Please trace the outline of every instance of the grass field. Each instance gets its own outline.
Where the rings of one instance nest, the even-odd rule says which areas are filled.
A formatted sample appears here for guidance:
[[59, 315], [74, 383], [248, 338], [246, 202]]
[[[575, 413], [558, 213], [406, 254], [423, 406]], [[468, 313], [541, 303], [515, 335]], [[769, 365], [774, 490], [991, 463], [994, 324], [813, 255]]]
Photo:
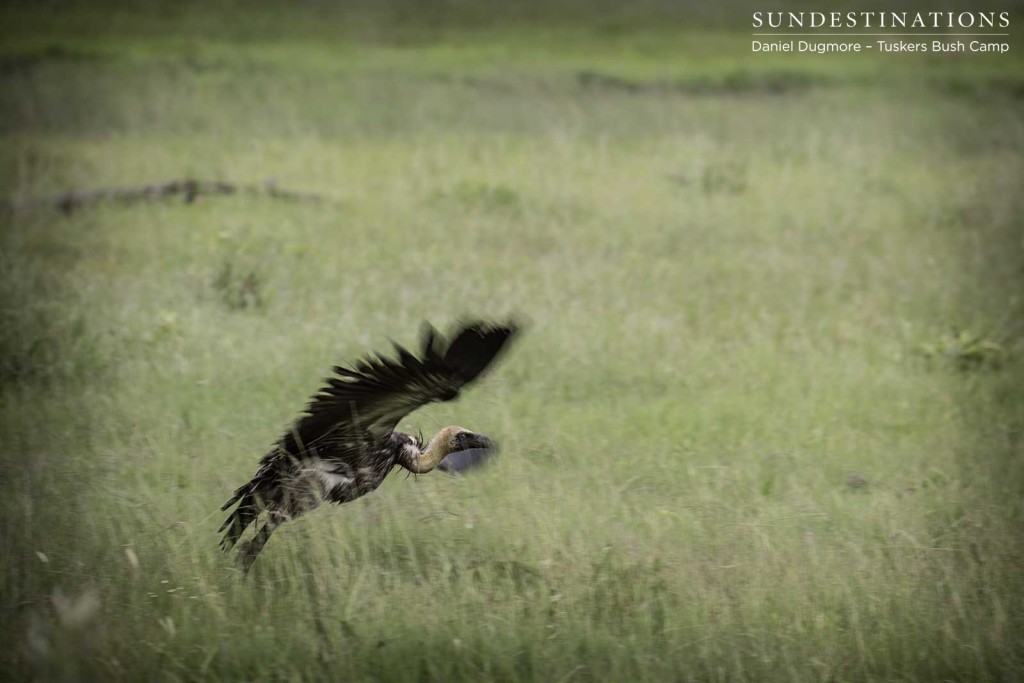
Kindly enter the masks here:
[[[0, 182], [6, 200], [0, 237], [0, 677], [6, 680], [1005, 681], [1024, 679], [1024, 88], [1019, 51], [1000, 57], [751, 57], [744, 22], [707, 31], [674, 22], [476, 25], [339, 22], [315, 13], [240, 9], [228, 22], [197, 10], [147, 18], [143, 12], [7, 10], [0, 28]], [[413, 344], [422, 319], [446, 327], [464, 315], [527, 320], [528, 329], [502, 366], [457, 402], [423, 409], [402, 425], [428, 433], [454, 422], [495, 437], [504, 449], [496, 464], [467, 478], [392, 476], [372, 497], [311, 514], [281, 529], [247, 578], [217, 548], [220, 506], [294, 417], [332, 365], [397, 341]], [[62, 191], [186, 178], [276, 185], [330, 198], [315, 204], [256, 196], [98, 204], [67, 215], [29, 200]]]

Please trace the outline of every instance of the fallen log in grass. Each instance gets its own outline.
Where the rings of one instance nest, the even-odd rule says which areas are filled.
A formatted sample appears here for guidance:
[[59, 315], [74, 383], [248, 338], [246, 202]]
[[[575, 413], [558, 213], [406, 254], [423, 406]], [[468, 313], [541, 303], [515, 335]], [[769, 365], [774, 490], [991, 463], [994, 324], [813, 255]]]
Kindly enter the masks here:
[[19, 210], [41, 207], [53, 207], [68, 215], [80, 209], [104, 202], [130, 204], [142, 201], [180, 196], [188, 203], [194, 203], [203, 196], [230, 195], [260, 196], [288, 201], [308, 203], [325, 203], [338, 204], [335, 200], [317, 194], [280, 189], [273, 181], [261, 184], [239, 184], [223, 181], [208, 181], [192, 179], [183, 179], [166, 182], [131, 186], [85, 190], [73, 190], [48, 196], [7, 202], [10, 209]]

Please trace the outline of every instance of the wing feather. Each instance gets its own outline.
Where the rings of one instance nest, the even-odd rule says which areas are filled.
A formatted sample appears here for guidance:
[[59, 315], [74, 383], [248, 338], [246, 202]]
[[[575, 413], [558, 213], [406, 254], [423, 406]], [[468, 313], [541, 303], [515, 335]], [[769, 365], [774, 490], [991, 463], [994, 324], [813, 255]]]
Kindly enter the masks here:
[[516, 323], [494, 325], [480, 322], [464, 323], [448, 346], [435, 329], [427, 324], [424, 332], [421, 358], [395, 343], [396, 357], [392, 358], [377, 354], [366, 357], [349, 368], [338, 366], [333, 369], [335, 374], [308, 404], [305, 414], [281, 440], [279, 446], [287, 452], [296, 456], [328, 435], [343, 433], [361, 433], [372, 439], [386, 438], [405, 415], [426, 404], [454, 399], [461, 388], [481, 375], [498, 356], [518, 330]]

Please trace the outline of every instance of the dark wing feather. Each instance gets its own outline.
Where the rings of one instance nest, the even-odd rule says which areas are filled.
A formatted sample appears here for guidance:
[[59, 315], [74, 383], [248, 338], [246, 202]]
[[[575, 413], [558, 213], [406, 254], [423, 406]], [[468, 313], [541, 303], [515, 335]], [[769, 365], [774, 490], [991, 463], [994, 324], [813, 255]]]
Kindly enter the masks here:
[[444, 356], [444, 363], [453, 373], [453, 378], [462, 383], [467, 383], [480, 375], [498, 354], [510, 336], [516, 331], [516, 327], [511, 325], [498, 327], [489, 326], [482, 323], [474, 323], [465, 326], [448, 348]]
[[280, 445], [287, 452], [298, 455], [325, 437], [339, 432], [362, 433], [373, 439], [386, 438], [405, 415], [427, 403], [454, 399], [462, 387], [479, 376], [498, 355], [518, 329], [515, 324], [493, 325], [477, 322], [464, 324], [448, 347], [429, 324], [425, 330], [421, 359], [396, 344], [397, 358], [389, 358], [379, 354], [357, 362], [353, 368], [334, 367], [335, 375], [308, 405], [306, 413], [282, 439]]

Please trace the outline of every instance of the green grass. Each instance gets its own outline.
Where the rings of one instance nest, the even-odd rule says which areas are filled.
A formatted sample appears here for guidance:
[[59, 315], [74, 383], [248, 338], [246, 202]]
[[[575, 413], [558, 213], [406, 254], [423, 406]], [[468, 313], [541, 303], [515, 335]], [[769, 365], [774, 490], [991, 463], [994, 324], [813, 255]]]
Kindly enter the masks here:
[[[104, 22], [84, 7], [50, 24], [27, 10], [8, 15], [0, 51], [0, 185], [14, 202], [63, 190], [192, 177], [278, 185], [328, 196], [338, 204], [295, 204], [257, 196], [96, 206], [67, 215], [46, 208], [3, 210], [0, 249], [0, 628], [4, 679], [170, 680], [839, 681], [1006, 681], [1024, 677], [1023, 284], [1024, 135], [1018, 59], [905, 60], [882, 76], [883, 60], [752, 60], [744, 33], [706, 35], [674, 26], [385, 29], [338, 38], [313, 15], [248, 14], [219, 35], [196, 14], [168, 15], [158, 33], [130, 12]], [[248, 578], [217, 550], [219, 507], [313, 392], [331, 365], [415, 336], [423, 318], [444, 326], [463, 315], [523, 317], [530, 326], [505, 363], [458, 402], [418, 411], [402, 427], [428, 432], [454, 422], [496, 437], [504, 448], [497, 464], [469, 478], [392, 476], [375, 494], [340, 508], [322, 509], [280, 529]]]

